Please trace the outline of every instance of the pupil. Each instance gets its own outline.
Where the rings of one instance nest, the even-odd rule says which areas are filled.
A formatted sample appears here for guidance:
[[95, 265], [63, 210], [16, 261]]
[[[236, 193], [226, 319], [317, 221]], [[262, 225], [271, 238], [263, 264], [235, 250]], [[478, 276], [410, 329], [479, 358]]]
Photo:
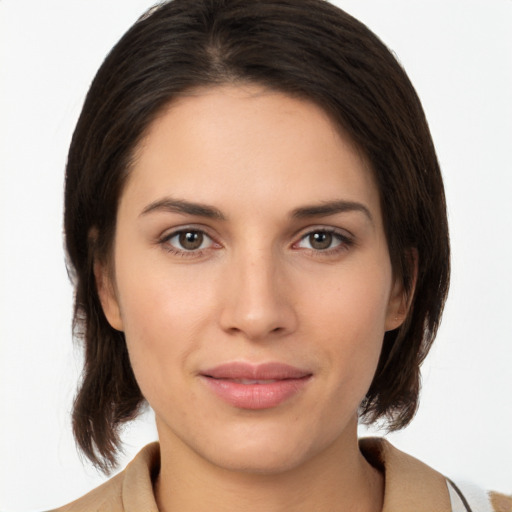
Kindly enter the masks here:
[[189, 250], [193, 250], [197, 249], [202, 245], [203, 239], [203, 234], [199, 232], [184, 232], [180, 234], [179, 239], [180, 244], [184, 249]]
[[329, 248], [332, 242], [332, 234], [325, 232], [318, 232], [310, 235], [310, 242], [311, 246], [315, 249], [321, 250]]

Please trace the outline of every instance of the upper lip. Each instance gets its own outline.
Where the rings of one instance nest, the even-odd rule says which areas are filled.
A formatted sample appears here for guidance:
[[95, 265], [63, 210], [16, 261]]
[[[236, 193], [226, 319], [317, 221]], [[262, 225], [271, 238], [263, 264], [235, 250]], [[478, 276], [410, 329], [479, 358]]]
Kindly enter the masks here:
[[279, 362], [272, 362], [260, 364], [255, 364], [243, 362], [229, 362], [205, 370], [200, 372], [201, 375], [218, 379], [241, 379], [264, 380], [273, 380], [298, 379], [311, 376], [311, 372], [303, 369]]

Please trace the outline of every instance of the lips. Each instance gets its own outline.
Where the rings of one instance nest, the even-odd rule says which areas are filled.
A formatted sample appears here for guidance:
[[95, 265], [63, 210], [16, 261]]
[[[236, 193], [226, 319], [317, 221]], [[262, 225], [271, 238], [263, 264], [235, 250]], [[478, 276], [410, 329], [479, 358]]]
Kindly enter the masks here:
[[255, 410], [273, 408], [290, 399], [302, 390], [307, 384], [312, 376], [311, 372], [285, 364], [276, 362], [257, 365], [239, 362], [233, 362], [220, 365], [201, 372], [200, 376], [208, 388], [224, 401], [237, 408]]

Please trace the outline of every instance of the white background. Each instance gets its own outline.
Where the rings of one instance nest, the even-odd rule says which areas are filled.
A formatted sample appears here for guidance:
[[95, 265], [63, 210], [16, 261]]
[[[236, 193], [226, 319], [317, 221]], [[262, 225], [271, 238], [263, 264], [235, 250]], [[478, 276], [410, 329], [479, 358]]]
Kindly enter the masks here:
[[[423, 101], [445, 177], [453, 247], [453, 280], [443, 324], [434, 348], [425, 366], [421, 409], [409, 429], [389, 437], [397, 446], [454, 478], [470, 479], [485, 487], [512, 493], [512, 296], [512, 179], [511, 175], [512, 119], [512, 0], [340, 0], [336, 3], [363, 21], [391, 47], [406, 68]], [[69, 414], [80, 366], [80, 349], [73, 348], [70, 333], [72, 291], [65, 272], [61, 230], [63, 176], [67, 148], [87, 87], [109, 48], [153, 1], [141, 0], [0, 0], [0, 483], [0, 510], [16, 512], [46, 509], [71, 501], [104, 479], [78, 458], [70, 432]], [[155, 437], [150, 416], [128, 428], [125, 463], [142, 445]]]

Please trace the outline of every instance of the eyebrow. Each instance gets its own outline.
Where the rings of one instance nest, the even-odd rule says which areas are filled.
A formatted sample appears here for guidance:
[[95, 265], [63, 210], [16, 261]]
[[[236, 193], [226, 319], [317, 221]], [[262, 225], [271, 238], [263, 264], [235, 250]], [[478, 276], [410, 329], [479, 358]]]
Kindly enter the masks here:
[[[218, 209], [208, 205], [176, 199], [164, 198], [151, 203], [144, 208], [140, 215], [145, 215], [157, 211], [186, 214], [219, 220], [226, 220], [225, 215]], [[311, 205], [298, 208], [292, 211], [291, 218], [301, 219], [315, 217], [324, 217], [341, 213], [356, 211], [363, 213], [373, 223], [373, 218], [368, 208], [361, 203], [351, 201], [339, 200], [324, 202], [317, 205]]]
[[292, 215], [293, 218], [301, 219], [311, 217], [323, 217], [341, 213], [356, 211], [363, 213], [373, 224], [373, 218], [369, 209], [364, 204], [352, 201], [336, 200], [320, 203], [322, 204], [301, 207], [293, 210]]
[[203, 204], [176, 199], [164, 198], [153, 202], [144, 208], [140, 215], [145, 215], [157, 211], [186, 214], [219, 220], [226, 220], [224, 214], [216, 208]]

